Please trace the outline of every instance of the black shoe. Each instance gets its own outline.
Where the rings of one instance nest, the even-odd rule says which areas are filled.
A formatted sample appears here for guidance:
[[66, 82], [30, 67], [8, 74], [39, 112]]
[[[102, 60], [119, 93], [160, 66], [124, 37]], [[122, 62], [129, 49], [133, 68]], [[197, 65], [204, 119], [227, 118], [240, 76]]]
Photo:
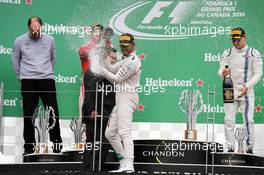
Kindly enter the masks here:
[[250, 149], [245, 152], [248, 154], [253, 154], [253, 150], [251, 149]]
[[53, 143], [53, 148], [52, 146], [53, 150], [53, 153], [60, 153], [62, 149], [63, 148], [62, 143]]

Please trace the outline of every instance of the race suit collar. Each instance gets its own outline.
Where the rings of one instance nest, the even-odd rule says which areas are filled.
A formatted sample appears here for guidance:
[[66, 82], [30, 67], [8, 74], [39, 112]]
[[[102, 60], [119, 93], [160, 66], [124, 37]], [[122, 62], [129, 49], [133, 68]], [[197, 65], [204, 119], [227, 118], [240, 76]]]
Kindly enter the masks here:
[[124, 59], [130, 57], [136, 54], [136, 51], [134, 51], [129, 54], [130, 55], [124, 56], [123, 54], [122, 59]]
[[245, 45], [245, 47], [241, 49], [236, 49], [238, 48], [232, 47], [238, 52], [243, 52], [247, 50], [248, 49], [248, 45]]
[[130, 53], [127, 57], [129, 57], [136, 54], [136, 51], [134, 51]]

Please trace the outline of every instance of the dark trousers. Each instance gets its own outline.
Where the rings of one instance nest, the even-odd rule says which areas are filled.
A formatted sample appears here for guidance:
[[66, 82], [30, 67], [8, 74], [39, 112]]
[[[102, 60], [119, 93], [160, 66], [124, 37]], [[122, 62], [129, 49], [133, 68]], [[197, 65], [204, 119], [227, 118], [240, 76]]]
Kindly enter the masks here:
[[[97, 143], [94, 143], [94, 141], [95, 121], [91, 119], [86, 120], [86, 144], [83, 155], [83, 164], [85, 171], [92, 171], [93, 169], [93, 153], [95, 153], [94, 171], [98, 171], [99, 169], [99, 156], [100, 146], [99, 142], [100, 140], [101, 122], [101, 118], [97, 118], [96, 133], [96, 139]], [[101, 170], [104, 170], [104, 161], [106, 160], [107, 154], [109, 149], [111, 149], [111, 146], [105, 137], [105, 132], [107, 125], [109, 116], [113, 107], [105, 105], [104, 110], [103, 124], [102, 133], [102, 139], [101, 158]], [[93, 152], [93, 149], [95, 149], [95, 152]]]
[[[54, 143], [55, 144], [62, 143], [61, 134], [60, 136], [59, 114], [57, 102], [56, 93], [55, 81], [51, 79], [43, 79], [39, 80], [27, 79], [23, 79], [21, 82], [21, 90], [23, 101], [24, 124], [24, 130], [23, 135], [25, 143], [24, 146], [25, 152], [33, 152], [34, 146], [36, 142], [35, 139], [35, 131], [34, 126], [32, 121], [32, 117], [34, 113], [35, 108], [38, 107], [39, 102], [39, 98], [41, 99], [42, 103], [45, 108], [48, 106], [53, 108], [55, 116], [56, 116], [56, 123], [54, 128], [49, 131], [50, 141]], [[51, 117], [49, 121], [52, 125], [52, 121]], [[57, 146], [56, 146], [55, 148], [61, 148]]]

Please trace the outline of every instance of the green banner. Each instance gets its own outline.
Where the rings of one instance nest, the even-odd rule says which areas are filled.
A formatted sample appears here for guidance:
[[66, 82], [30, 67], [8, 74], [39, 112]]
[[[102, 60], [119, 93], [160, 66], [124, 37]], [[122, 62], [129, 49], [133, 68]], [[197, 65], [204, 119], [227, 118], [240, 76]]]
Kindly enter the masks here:
[[[118, 35], [125, 32], [132, 33], [136, 38], [136, 50], [142, 61], [142, 70], [140, 94], [140, 103], [138, 111], [134, 114], [134, 122], [185, 122], [186, 116], [180, 109], [178, 104], [182, 90], [199, 90], [202, 94], [205, 109], [198, 115], [198, 122], [205, 123], [207, 115], [211, 116], [214, 111], [216, 115], [216, 123], [223, 123], [223, 118], [222, 81], [217, 74], [220, 56], [226, 48], [232, 47], [229, 34], [231, 28], [239, 26], [246, 30], [248, 45], [257, 49], [263, 54], [264, 47], [262, 43], [264, 39], [263, 31], [264, 25], [263, 20], [264, 12], [262, 8], [263, 0], [206, 0], [202, 1], [192, 0], [188, 1], [182, 0], [165, 1], [109, 0], [55, 0], [0, 0], [1, 21], [0, 36], [0, 81], [4, 82], [5, 87], [3, 116], [22, 116], [22, 111], [20, 89], [20, 83], [16, 78], [12, 68], [11, 59], [12, 46], [15, 38], [27, 31], [27, 19], [32, 16], [38, 16], [42, 18], [44, 23], [43, 28], [44, 32], [51, 35], [55, 38], [57, 53], [57, 59], [55, 70], [58, 102], [61, 118], [69, 119], [79, 114], [78, 101], [80, 88], [81, 68], [78, 52], [79, 47], [88, 41], [90, 36], [88, 27], [97, 22], [113, 28], [115, 32], [113, 39], [114, 47], [118, 49]], [[263, 111], [264, 103], [264, 78], [255, 87], [256, 105], [255, 123], [264, 123]], [[213, 96], [211, 94], [209, 104], [207, 100], [208, 92], [208, 86], [212, 92], [215, 86], [216, 100], [214, 108]], [[242, 122], [241, 114], [237, 121]]]

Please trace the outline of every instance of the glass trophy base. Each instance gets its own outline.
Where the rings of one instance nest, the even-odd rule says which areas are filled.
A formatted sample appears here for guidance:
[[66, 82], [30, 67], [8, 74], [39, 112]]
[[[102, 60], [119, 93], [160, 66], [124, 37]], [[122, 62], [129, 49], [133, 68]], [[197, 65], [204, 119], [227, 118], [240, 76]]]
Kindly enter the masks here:
[[185, 137], [183, 137], [187, 140], [197, 140], [197, 130], [185, 130]]
[[82, 162], [83, 156], [83, 149], [75, 149], [71, 150], [63, 151], [62, 154], [67, 157], [67, 161], [72, 162]]
[[23, 162], [59, 162], [66, 161], [66, 156], [60, 153], [32, 153], [33, 154], [28, 154], [23, 156]]

